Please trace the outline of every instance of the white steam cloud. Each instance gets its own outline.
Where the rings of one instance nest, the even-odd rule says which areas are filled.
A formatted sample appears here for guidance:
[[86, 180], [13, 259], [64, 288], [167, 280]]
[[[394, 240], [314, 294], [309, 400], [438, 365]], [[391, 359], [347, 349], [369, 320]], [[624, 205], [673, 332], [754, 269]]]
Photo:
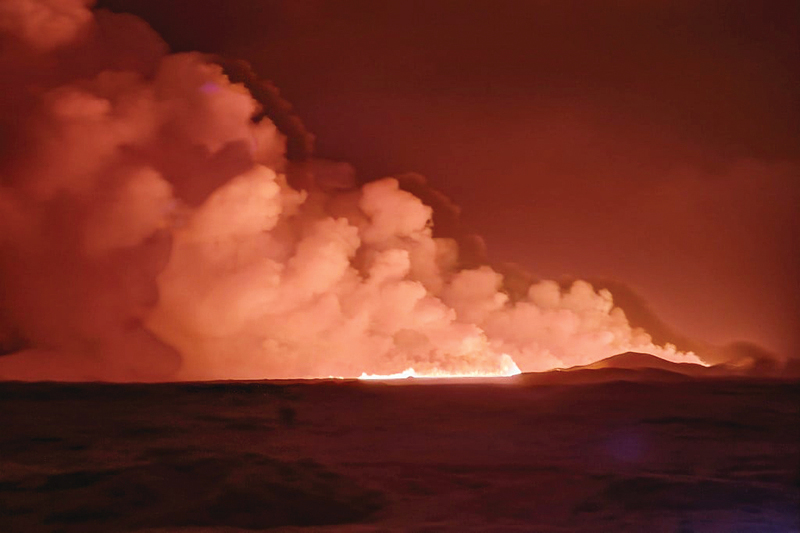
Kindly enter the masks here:
[[390, 177], [358, 188], [320, 186], [331, 165], [307, 165], [312, 178], [304, 191], [288, 186], [284, 137], [267, 117], [254, 122], [260, 105], [243, 86], [229, 82], [221, 67], [197, 53], [168, 55], [162, 41], [143, 22], [131, 16], [91, 12], [84, 1], [6, 0], [0, 7], [3, 71], [2, 134], [5, 141], [0, 163], [0, 344], [20, 351], [0, 358], [0, 378], [144, 380], [305, 377], [396, 373], [412, 366], [418, 372], [503, 372], [511, 359], [525, 372], [588, 363], [627, 350], [648, 352], [673, 361], [699, 362], [696, 355], [654, 345], [646, 332], [631, 327], [609, 292], [580, 281], [565, 289], [550, 280], [531, 285], [526, 296], [512, 302], [504, 290], [502, 276], [487, 266], [460, 271], [457, 242], [432, 236], [432, 210]]

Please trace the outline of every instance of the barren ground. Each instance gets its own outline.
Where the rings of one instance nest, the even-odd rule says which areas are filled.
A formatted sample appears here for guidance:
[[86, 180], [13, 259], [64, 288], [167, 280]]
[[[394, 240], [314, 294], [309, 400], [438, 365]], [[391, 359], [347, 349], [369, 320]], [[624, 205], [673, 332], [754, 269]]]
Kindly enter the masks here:
[[665, 381], [571, 380], [548, 384], [523, 377], [492, 382], [361, 382], [343, 381], [136, 385], [0, 383], [0, 532], [225, 531], [264, 529], [344, 531], [507, 531], [800, 532], [800, 383], [794, 382], [714, 379]]

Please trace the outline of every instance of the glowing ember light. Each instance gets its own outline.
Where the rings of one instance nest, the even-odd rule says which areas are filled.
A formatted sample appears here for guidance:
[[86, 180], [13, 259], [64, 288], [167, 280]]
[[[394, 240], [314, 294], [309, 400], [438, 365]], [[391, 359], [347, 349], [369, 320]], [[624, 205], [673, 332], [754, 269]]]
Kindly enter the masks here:
[[462, 372], [453, 372], [443, 371], [436, 369], [424, 372], [417, 372], [412, 367], [398, 373], [384, 375], [363, 373], [357, 378], [360, 380], [387, 380], [413, 378], [418, 378], [422, 379], [431, 378], [439, 379], [462, 378], [483, 378], [508, 377], [520, 374], [522, 372], [511, 357], [506, 354], [502, 354], [501, 361], [501, 367], [497, 370], [488, 371], [484, 370], [478, 370]]

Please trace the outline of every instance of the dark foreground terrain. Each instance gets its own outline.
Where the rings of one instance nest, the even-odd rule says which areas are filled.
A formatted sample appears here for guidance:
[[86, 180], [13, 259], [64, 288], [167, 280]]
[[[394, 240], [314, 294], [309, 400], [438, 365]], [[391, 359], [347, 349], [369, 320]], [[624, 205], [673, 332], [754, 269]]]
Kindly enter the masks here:
[[797, 382], [710, 379], [667, 381], [539, 380], [522, 377], [485, 383], [390, 383], [346, 381], [139, 385], [0, 383], [0, 532], [231, 531], [261, 529], [353, 531], [485, 531], [800, 532], [800, 387]]

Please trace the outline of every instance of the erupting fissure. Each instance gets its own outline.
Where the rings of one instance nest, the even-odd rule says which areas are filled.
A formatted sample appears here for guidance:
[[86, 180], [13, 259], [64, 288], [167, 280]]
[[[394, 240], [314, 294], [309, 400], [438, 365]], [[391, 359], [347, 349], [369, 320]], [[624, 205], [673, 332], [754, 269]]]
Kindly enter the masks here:
[[358, 377], [359, 380], [388, 380], [414, 378], [456, 379], [461, 378], [487, 378], [508, 377], [519, 375], [521, 371], [514, 361], [507, 354], [503, 354], [503, 368], [491, 370], [479, 369], [475, 369], [464, 372], [452, 372], [435, 369], [425, 372], [416, 372], [412, 367], [398, 373], [386, 374], [368, 374], [365, 372]]
[[35, 379], [171, 380], [288, 378], [342, 375], [369, 377], [409, 369], [400, 374], [424, 377], [508, 375], [588, 363], [624, 351], [646, 352], [674, 361], [698, 362], [696, 355], [653, 343], [646, 331], [632, 327], [607, 290], [597, 290], [583, 280], [564, 287], [553, 281], [534, 282], [520, 298], [510, 299], [502, 275], [488, 266], [463, 269], [457, 241], [433, 235], [432, 209], [389, 177], [358, 187], [346, 167], [316, 162], [293, 164], [285, 158], [286, 139], [268, 118], [261, 118], [262, 105], [241, 85], [232, 83], [220, 67], [199, 53], [168, 54], [162, 40], [138, 18], [102, 12], [95, 16], [82, 2], [5, 2], [0, 30], [6, 43], [1, 56], [5, 138], [18, 138], [23, 149], [4, 152], [0, 191], [1, 345], [19, 336], [28, 349], [0, 359], [0, 378]]

